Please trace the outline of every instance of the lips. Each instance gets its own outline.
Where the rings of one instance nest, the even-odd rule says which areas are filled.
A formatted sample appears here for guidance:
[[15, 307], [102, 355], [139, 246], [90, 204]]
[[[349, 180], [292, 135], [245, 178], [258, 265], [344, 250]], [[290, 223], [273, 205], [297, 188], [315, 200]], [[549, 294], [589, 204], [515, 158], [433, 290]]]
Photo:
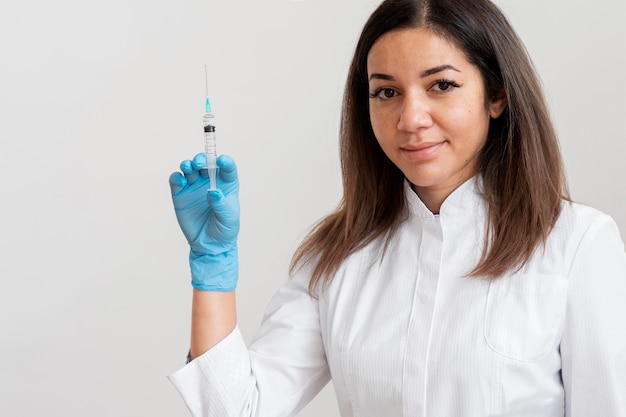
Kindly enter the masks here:
[[401, 147], [400, 150], [404, 157], [411, 161], [417, 161], [429, 159], [434, 157], [444, 144], [445, 142], [426, 142], [414, 145], [408, 144]]

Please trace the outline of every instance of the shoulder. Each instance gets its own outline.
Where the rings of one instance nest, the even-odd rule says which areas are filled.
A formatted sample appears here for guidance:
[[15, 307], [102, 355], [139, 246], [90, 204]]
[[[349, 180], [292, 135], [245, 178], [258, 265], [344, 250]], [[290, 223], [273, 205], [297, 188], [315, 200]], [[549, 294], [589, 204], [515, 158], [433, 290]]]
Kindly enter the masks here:
[[[617, 224], [610, 216], [594, 208], [576, 203], [564, 202], [560, 216], [546, 242], [546, 252], [561, 258], [564, 274], [569, 275], [577, 265], [592, 264], [599, 268], [601, 263], [616, 263], [623, 264], [626, 256], [622, 239]], [[609, 262], [609, 257], [613, 260]]]
[[617, 225], [611, 217], [597, 209], [577, 203], [563, 201], [560, 215], [543, 246], [538, 248], [535, 254], [524, 268], [529, 271], [567, 276], [571, 274], [581, 263], [597, 265], [603, 262], [604, 254], [610, 253], [617, 262], [622, 262], [621, 258], [625, 257], [624, 246]]
[[610, 216], [594, 208], [582, 204], [564, 201], [562, 204], [562, 211], [554, 227], [550, 236], [551, 239], [562, 239], [578, 241], [597, 230], [603, 230], [606, 232], [617, 233], [619, 236], [619, 231], [615, 222]]

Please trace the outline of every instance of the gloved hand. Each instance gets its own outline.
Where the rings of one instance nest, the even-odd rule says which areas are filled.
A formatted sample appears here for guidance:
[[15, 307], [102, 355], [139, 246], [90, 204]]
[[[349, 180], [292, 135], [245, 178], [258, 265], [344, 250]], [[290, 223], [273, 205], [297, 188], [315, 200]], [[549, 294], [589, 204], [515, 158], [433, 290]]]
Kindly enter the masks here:
[[203, 169], [206, 165], [206, 156], [202, 153], [189, 160], [183, 161], [180, 166], [181, 172], [172, 173], [169, 180], [174, 207], [178, 222], [190, 246], [189, 259], [193, 286], [198, 289], [209, 291], [230, 291], [236, 288], [238, 276], [238, 263], [237, 240], [240, 222], [240, 212], [238, 195], [239, 185], [235, 160], [223, 154], [217, 158], [217, 190], [208, 190], [210, 185], [207, 170]]

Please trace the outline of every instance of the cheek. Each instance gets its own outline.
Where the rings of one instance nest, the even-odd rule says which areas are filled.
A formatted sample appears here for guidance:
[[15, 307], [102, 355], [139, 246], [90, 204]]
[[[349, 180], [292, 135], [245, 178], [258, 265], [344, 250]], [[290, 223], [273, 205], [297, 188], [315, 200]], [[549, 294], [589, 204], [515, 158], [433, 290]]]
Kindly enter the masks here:
[[447, 112], [447, 120], [449, 120], [448, 128], [461, 137], [465, 137], [472, 142], [476, 141], [480, 142], [486, 139], [490, 118], [487, 110], [483, 105], [472, 105], [460, 106], [453, 110]]
[[369, 111], [369, 116], [371, 125], [374, 132], [377, 137], [377, 132], [379, 129], [380, 124], [378, 112], [370, 106]]
[[374, 108], [370, 107], [369, 113], [371, 126], [375, 136], [378, 141], [381, 145], [387, 140], [388, 140], [393, 131], [394, 127], [393, 122], [393, 117], [387, 112]]
[[390, 130], [388, 118], [383, 115], [383, 112], [374, 110], [375, 111], [370, 110], [370, 121], [373, 133], [381, 150], [386, 156], [388, 158], [393, 161], [394, 159], [392, 151], [393, 135], [393, 131]]

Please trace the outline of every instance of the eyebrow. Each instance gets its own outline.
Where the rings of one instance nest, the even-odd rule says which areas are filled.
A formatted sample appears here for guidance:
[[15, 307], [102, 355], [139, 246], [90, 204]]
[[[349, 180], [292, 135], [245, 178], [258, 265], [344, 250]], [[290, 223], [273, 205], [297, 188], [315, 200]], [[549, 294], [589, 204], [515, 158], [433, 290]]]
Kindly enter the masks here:
[[[447, 70], [452, 70], [457, 72], [461, 72], [461, 71], [449, 64], [445, 64], [439, 66], [433, 67], [425, 70], [419, 74], [420, 78], [424, 78], [431, 75]], [[369, 80], [376, 79], [391, 81], [395, 81], [395, 78], [391, 75], [379, 73], [372, 73], [369, 78]]]

